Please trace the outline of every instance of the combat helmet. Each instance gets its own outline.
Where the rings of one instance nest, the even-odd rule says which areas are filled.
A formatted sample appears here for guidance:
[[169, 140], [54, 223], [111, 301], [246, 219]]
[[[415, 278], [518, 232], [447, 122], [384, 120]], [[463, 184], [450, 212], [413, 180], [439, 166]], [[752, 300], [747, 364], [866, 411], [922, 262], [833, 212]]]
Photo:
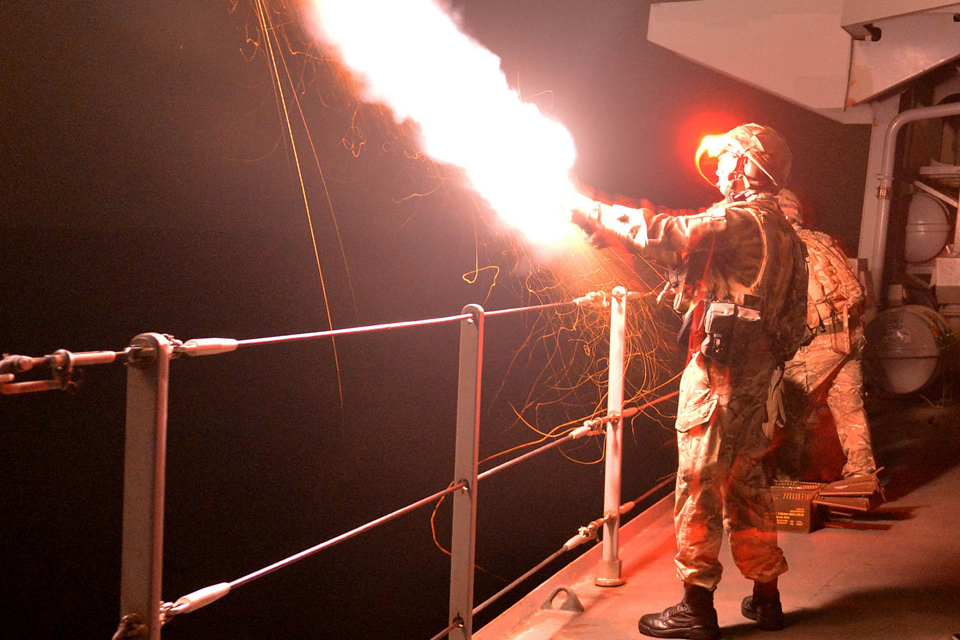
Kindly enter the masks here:
[[792, 154], [786, 141], [778, 132], [767, 126], [750, 123], [738, 126], [721, 136], [706, 136], [697, 152], [696, 163], [701, 175], [712, 184], [717, 184], [703, 173], [701, 161], [705, 153], [711, 157], [718, 157], [727, 154], [733, 155], [737, 160], [735, 168], [730, 172], [731, 192], [723, 195], [730, 197], [749, 189], [776, 194], [782, 189], [790, 173], [792, 162]]

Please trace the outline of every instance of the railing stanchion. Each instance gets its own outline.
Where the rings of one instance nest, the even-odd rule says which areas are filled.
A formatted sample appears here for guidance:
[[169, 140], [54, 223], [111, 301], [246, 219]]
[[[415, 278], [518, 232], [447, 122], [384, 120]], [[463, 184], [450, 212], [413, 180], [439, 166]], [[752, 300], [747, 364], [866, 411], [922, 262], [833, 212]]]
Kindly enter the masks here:
[[133, 351], [128, 363], [121, 570], [120, 614], [128, 626], [148, 625], [148, 640], [160, 640], [160, 620], [167, 411], [170, 360], [173, 352], [173, 343], [165, 336], [155, 333], [146, 333], [136, 336], [131, 344]]
[[466, 481], [466, 487], [453, 495], [449, 624], [454, 625], [448, 637], [452, 640], [469, 640], [472, 636], [472, 623], [476, 526], [479, 429], [483, 339], [483, 308], [477, 305], [467, 305], [462, 312], [471, 314], [470, 318], [461, 321], [458, 399], [454, 481]]
[[607, 519], [603, 526], [602, 557], [597, 569], [595, 584], [602, 586], [618, 586], [624, 583], [621, 573], [622, 565], [619, 555], [619, 518], [621, 483], [622, 433], [622, 418], [625, 341], [625, 323], [627, 292], [623, 287], [615, 287], [611, 295], [610, 349], [608, 379], [608, 415], [617, 417], [608, 422], [605, 446], [604, 515]]

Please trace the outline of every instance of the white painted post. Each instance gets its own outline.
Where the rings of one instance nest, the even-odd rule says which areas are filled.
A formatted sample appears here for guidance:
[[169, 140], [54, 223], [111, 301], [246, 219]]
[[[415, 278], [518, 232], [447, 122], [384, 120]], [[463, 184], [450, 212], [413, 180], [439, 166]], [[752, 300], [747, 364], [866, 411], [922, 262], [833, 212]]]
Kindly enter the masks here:
[[169, 366], [173, 351], [172, 342], [160, 333], [139, 334], [131, 343], [131, 348], [139, 348], [139, 354], [131, 356], [128, 366], [121, 572], [121, 620], [128, 615], [138, 623], [147, 625], [149, 640], [160, 640], [159, 611], [161, 600], [165, 467]]
[[450, 640], [469, 640], [472, 636], [477, 497], [478, 452], [483, 339], [483, 309], [477, 305], [467, 305], [462, 312], [473, 316], [461, 322], [458, 402], [454, 478], [456, 482], [466, 482], [466, 487], [453, 494], [453, 512], [451, 542], [450, 600], [449, 607]]
[[604, 502], [604, 515], [607, 519], [603, 525], [602, 558], [598, 566], [595, 582], [598, 586], [618, 586], [624, 583], [621, 573], [622, 563], [619, 557], [619, 513], [621, 494], [622, 426], [623, 385], [625, 350], [625, 326], [627, 293], [624, 287], [618, 286], [613, 291], [611, 299], [610, 346], [608, 381], [608, 417], [614, 418], [607, 423], [605, 465]]

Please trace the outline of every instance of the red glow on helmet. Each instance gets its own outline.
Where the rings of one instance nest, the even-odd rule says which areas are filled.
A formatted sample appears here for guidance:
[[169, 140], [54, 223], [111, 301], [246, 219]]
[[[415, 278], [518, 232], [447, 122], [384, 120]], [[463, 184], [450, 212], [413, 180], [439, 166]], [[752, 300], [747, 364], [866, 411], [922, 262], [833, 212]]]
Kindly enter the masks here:
[[705, 155], [709, 158], [714, 159], [718, 158], [727, 146], [727, 140], [725, 136], [707, 135], [702, 140], [697, 150], [695, 157], [695, 164], [700, 175], [711, 185], [715, 185], [716, 180], [708, 177], [704, 172], [703, 166], [704, 162], [703, 159]]

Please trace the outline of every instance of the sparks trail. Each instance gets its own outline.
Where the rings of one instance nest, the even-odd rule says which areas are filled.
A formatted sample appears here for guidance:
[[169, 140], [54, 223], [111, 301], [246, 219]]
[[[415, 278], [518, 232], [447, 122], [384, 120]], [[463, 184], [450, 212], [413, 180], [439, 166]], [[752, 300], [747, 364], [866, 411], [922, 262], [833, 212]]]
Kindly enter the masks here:
[[[569, 177], [573, 148], [564, 131], [506, 86], [495, 57], [487, 51], [478, 65], [489, 78], [473, 87], [447, 83], [448, 76], [430, 65], [397, 59], [409, 46], [438, 39], [413, 35], [406, 26], [379, 19], [395, 32], [360, 34], [402, 65], [399, 71], [426, 71], [413, 83], [413, 98], [424, 98], [428, 114], [453, 115], [450, 125], [425, 125], [412, 115], [413, 106], [386, 106], [369, 93], [368, 75], [349, 71], [349, 62], [332, 55], [336, 48], [320, 47], [306, 34], [301, 12], [305, 5], [279, 0], [249, 0], [256, 20], [246, 29], [244, 57], [251, 60], [262, 54], [267, 61], [284, 136], [307, 219], [329, 327], [338, 314], [330, 306], [324, 270], [329, 264], [318, 212], [329, 217], [339, 257], [348, 272], [345, 248], [326, 179], [371, 156], [398, 159], [398, 175], [386, 176], [394, 192], [384, 213], [395, 218], [398, 230], [419, 214], [421, 205], [428, 198], [458, 218], [459, 231], [473, 240], [472, 266], [460, 276], [475, 289], [485, 308], [499, 292], [514, 305], [548, 305], [619, 285], [648, 294], [659, 290], [664, 279], [644, 262], [604, 256], [582, 242], [578, 231], [560, 215], [574, 189]], [[595, 306], [546, 310], [522, 320], [524, 333], [496, 392], [484, 400], [487, 407], [506, 407], [510, 422], [495, 425], [497, 452], [490, 459], [560, 436], [577, 423], [572, 417], [598, 413], [606, 402], [609, 310]], [[673, 370], [657, 349], [666, 340], [649, 297], [629, 303], [624, 401], [628, 406], [669, 391]], [[322, 106], [322, 115], [341, 128], [330, 146], [318, 154], [305, 104], [309, 98]], [[595, 464], [603, 460], [602, 440], [592, 439], [574, 448], [562, 448], [560, 453], [575, 464]], [[482, 162], [479, 168], [462, 166], [460, 150], [447, 145], [472, 147]], [[483, 129], [493, 118], [519, 112], [521, 125], [497, 125], [502, 131]], [[556, 144], [527, 136], [528, 129], [559, 136]], [[346, 32], [371, 28], [369, 16], [352, 21]], [[342, 161], [323, 167], [320, 158], [334, 151]], [[502, 100], [489, 107], [484, 90], [499, 94]], [[553, 247], [532, 241], [530, 234], [556, 242]], [[335, 356], [343, 410], [340, 358]], [[423, 1], [392, 2], [392, 6], [424, 5]], [[366, 0], [346, 0], [360, 7]], [[649, 411], [666, 411], [660, 403]], [[311, 190], [311, 178], [321, 184]], [[545, 169], [532, 176], [530, 168]], [[439, 131], [440, 143], [430, 140]], [[431, 517], [434, 542], [438, 537]]]
[[[254, 48], [251, 55], [243, 54], [245, 58], [251, 60], [262, 52], [267, 62], [278, 113], [299, 188], [314, 255], [327, 326], [332, 329], [334, 325], [327, 284], [324, 273], [304, 170], [292, 115], [295, 114], [304, 134], [312, 156], [328, 213], [332, 222], [354, 310], [356, 305], [349, 267], [329, 190], [300, 100], [304, 78], [302, 64], [299, 78], [295, 78], [286, 56], [301, 48], [291, 40], [292, 15], [286, 2], [280, 2], [279, 6], [268, 5], [267, 0], [251, 0], [250, 9], [252, 15], [245, 24], [245, 44]], [[342, 420], [346, 418], [339, 356], [335, 341], [333, 347], [334, 363], [337, 375]], [[233, 10], [238, 9], [238, 3], [233, 3]]]
[[[466, 283], [478, 286], [485, 307], [498, 288], [521, 305], [548, 304], [622, 284], [647, 293], [659, 289], [663, 279], [644, 263], [600, 256], [579, 239], [579, 233], [560, 213], [573, 188], [569, 175], [573, 149], [566, 132], [508, 86], [495, 56], [459, 31], [457, 23], [428, 0], [376, 4], [398, 20], [369, 21], [369, 0], [290, 2], [283, 0], [249, 0], [257, 20], [246, 28], [247, 59], [262, 51], [269, 63], [278, 105], [307, 216], [328, 322], [333, 327], [317, 229], [305, 173], [316, 174], [344, 266], [346, 253], [303, 102], [310, 95], [337, 119], [347, 118], [339, 143], [348, 161], [368, 152], [402, 158], [401, 175], [387, 178], [397, 188], [392, 200], [402, 228], [428, 196], [456, 213], [462, 232], [473, 236], [473, 267], [461, 275]], [[527, 321], [526, 334], [493, 402], [519, 378], [532, 378], [525, 397], [514, 401], [504, 393], [501, 401], [515, 408], [516, 426], [555, 423], [555, 409], [568, 416], [582, 415], [584, 407], [600, 407], [605, 400], [606, 318], [602, 309], [571, 309], [558, 313], [553, 309]], [[664, 342], [651, 301], [632, 302], [628, 320], [626, 400], [641, 397], [669, 377], [671, 364], [658, 356], [658, 346]], [[335, 42], [315, 43], [304, 25], [315, 26], [320, 16], [331, 21], [320, 30]], [[546, 253], [526, 235], [546, 231], [542, 237], [565, 240]], [[415, 30], [431, 24], [441, 35], [435, 38]], [[439, 42], [450, 51], [425, 50], [421, 44]], [[479, 195], [454, 187], [468, 182]], [[384, 86], [376, 85], [385, 69], [390, 72]], [[410, 15], [396, 14], [401, 4]], [[359, 56], [363, 69], [352, 66]]]

